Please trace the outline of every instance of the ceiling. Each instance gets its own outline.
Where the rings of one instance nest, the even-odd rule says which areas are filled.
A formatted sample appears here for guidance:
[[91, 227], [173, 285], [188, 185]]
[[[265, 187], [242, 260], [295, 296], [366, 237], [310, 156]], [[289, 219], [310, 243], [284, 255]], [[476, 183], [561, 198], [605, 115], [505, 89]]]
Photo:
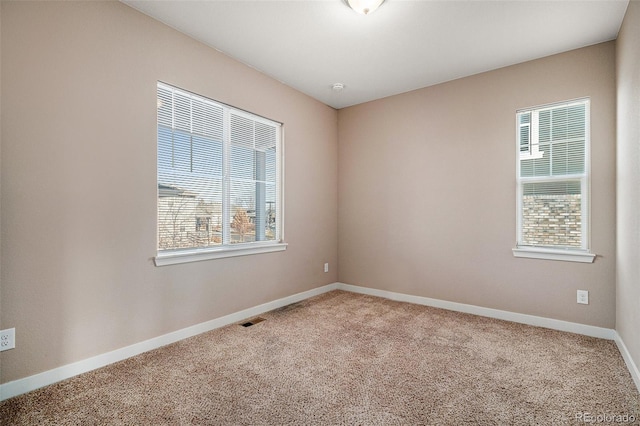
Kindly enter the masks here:
[[[486, 1], [386, 0], [378, 10], [369, 15], [360, 15], [349, 8], [343, 0], [299, 0], [277, 1], [216, 0], [202, 1], [172, 0], [159, 1], [139, 0], [120, 1], [334, 108], [341, 108], [546, 56], [614, 39], [616, 39], [629, 0]], [[343, 83], [344, 89], [338, 92], [332, 89], [333, 83]]]

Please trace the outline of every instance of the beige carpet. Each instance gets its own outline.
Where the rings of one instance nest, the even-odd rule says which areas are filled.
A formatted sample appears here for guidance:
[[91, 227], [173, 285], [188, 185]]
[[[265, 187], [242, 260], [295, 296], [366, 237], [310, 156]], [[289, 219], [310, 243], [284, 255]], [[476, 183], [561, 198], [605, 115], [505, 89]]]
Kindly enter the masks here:
[[633, 415], [639, 425], [640, 398], [614, 342], [339, 291], [334, 291], [263, 315], [264, 321], [246, 328], [236, 324], [188, 339], [0, 403], [1, 424], [80, 424], [175, 425], [198, 424], [223, 425], [437, 425], [584, 424], [584, 419], [609, 425]]

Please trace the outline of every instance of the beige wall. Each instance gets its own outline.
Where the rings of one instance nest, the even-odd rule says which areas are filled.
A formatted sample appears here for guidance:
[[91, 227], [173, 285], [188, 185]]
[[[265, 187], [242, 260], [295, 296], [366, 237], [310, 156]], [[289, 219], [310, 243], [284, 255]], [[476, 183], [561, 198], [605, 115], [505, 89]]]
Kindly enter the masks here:
[[[337, 281], [337, 115], [336, 111], [117, 2], [2, 2], [2, 298], [0, 328], [16, 327], [17, 349], [1, 353], [1, 382], [18, 379], [270, 301]], [[283, 252], [162, 267], [153, 267], [156, 243], [156, 84], [157, 79], [284, 123], [286, 155], [286, 239], [290, 246]], [[323, 273], [323, 262], [331, 263], [331, 273]]]
[[640, 210], [640, 1], [630, 1], [617, 42], [617, 111], [618, 115], [617, 132], [618, 141], [617, 148], [617, 307], [616, 328], [635, 362], [636, 366], [640, 366]]
[[[344, 283], [610, 328], [615, 326], [615, 43], [608, 42], [340, 110], [339, 115], [339, 280]], [[515, 117], [516, 109], [587, 96], [591, 98], [592, 196], [591, 220], [592, 250], [599, 255], [593, 264], [514, 258], [511, 251], [516, 241]], [[576, 289], [589, 290], [590, 305], [576, 304]]]

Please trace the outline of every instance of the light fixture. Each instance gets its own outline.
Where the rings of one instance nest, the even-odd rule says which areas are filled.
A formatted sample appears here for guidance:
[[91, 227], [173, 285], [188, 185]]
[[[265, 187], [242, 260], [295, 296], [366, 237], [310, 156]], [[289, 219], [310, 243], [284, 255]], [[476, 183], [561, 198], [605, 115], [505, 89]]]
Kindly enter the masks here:
[[385, 0], [346, 0], [349, 6], [355, 11], [361, 14], [367, 15], [375, 11]]
[[335, 92], [341, 92], [344, 88], [345, 87], [343, 83], [334, 83], [332, 86], [332, 90]]

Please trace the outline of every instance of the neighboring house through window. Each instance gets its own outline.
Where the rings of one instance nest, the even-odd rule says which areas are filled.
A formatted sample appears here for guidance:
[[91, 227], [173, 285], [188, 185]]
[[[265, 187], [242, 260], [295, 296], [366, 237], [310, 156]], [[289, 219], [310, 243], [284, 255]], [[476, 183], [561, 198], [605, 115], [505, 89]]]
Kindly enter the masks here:
[[517, 111], [517, 147], [518, 151], [517, 168], [517, 246], [514, 250], [515, 256], [587, 262], [592, 262], [594, 257], [589, 251], [589, 204], [590, 126], [589, 99], [573, 101]]
[[162, 83], [157, 84], [157, 171], [158, 201], [157, 205], [158, 245], [157, 265], [282, 250], [287, 246], [282, 241], [281, 124]]

